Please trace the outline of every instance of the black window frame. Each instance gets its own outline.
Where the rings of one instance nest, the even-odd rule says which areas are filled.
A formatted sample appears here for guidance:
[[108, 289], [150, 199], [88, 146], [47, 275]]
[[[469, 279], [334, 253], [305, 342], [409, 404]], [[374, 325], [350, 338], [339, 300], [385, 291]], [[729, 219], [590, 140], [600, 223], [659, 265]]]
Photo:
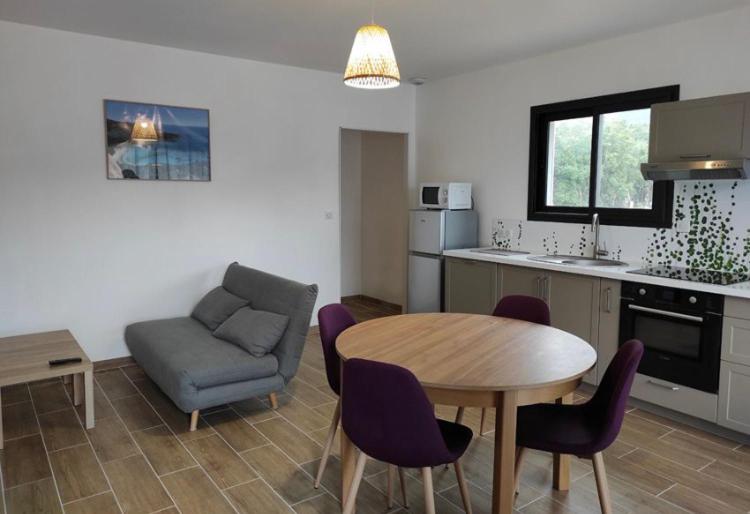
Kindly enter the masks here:
[[[531, 108], [528, 199], [528, 220], [575, 223], [589, 223], [594, 213], [599, 213], [601, 223], [607, 225], [670, 228], [672, 224], [674, 185], [672, 181], [658, 181], [654, 182], [652, 209], [608, 208], [596, 207], [596, 195], [600, 116], [607, 113], [649, 108], [654, 104], [679, 100], [680, 85], [667, 86], [536, 106]], [[546, 204], [547, 180], [547, 166], [549, 143], [549, 122], [589, 116], [593, 117], [591, 160], [588, 207], [574, 207], [550, 206]]]

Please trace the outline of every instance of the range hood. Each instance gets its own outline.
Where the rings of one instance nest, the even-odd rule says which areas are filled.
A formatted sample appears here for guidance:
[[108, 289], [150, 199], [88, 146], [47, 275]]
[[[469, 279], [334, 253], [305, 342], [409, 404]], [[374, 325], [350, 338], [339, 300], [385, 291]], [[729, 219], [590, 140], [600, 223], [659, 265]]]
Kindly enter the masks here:
[[659, 181], [668, 180], [700, 180], [741, 179], [747, 178], [750, 167], [750, 159], [726, 159], [724, 160], [688, 160], [675, 162], [645, 163], [641, 165], [641, 172], [645, 180]]
[[651, 110], [648, 162], [641, 165], [642, 176], [647, 180], [661, 181], [666, 180], [689, 180], [746, 179], [750, 173], [750, 93], [728, 95], [654, 104]]

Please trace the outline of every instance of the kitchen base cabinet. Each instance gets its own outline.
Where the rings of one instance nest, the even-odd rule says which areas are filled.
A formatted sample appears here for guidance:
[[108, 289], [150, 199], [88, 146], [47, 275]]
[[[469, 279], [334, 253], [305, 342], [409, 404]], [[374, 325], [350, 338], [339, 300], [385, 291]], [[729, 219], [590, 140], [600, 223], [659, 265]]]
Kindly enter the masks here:
[[635, 398], [714, 423], [717, 421], [717, 395], [694, 389], [637, 373], [631, 389], [631, 396]]
[[599, 372], [598, 380], [601, 381], [604, 373], [619, 349], [619, 329], [621, 294], [621, 282], [617, 280], [605, 279], [601, 279], [598, 336], [598, 346], [597, 350], [598, 356], [597, 365]]
[[446, 288], [445, 293], [445, 312], [468, 313], [490, 315], [494, 310], [497, 300], [496, 286], [497, 282], [497, 264], [487, 262], [448, 258], [446, 262], [445, 277]]
[[536, 269], [501, 265], [499, 269], [497, 278], [498, 282], [497, 289], [500, 295], [498, 301], [503, 297], [511, 295], [521, 295], [538, 297], [547, 300], [544, 287], [548, 281], [548, 272]]
[[750, 434], [750, 366], [722, 361], [721, 367], [720, 380], [718, 424], [743, 433]]

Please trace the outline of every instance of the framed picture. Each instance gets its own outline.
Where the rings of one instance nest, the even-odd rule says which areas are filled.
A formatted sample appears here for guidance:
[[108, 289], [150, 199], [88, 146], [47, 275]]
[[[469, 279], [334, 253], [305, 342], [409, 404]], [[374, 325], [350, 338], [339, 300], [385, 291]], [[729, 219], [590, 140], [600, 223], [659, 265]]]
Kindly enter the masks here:
[[211, 181], [209, 110], [203, 109], [110, 100], [104, 100], [104, 111], [106, 138], [107, 178], [118, 180], [146, 180]]

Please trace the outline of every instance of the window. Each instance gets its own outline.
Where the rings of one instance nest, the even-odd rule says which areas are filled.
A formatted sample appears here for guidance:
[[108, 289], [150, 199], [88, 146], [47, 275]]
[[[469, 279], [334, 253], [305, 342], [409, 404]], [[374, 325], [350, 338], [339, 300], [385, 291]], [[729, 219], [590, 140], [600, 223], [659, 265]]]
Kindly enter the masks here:
[[648, 160], [650, 117], [650, 106], [655, 103], [679, 100], [679, 85], [532, 107], [531, 122], [528, 220], [588, 223], [594, 213], [599, 213], [602, 224], [636, 226], [669, 227], [672, 223], [673, 182], [654, 182], [643, 179], [639, 165]]

